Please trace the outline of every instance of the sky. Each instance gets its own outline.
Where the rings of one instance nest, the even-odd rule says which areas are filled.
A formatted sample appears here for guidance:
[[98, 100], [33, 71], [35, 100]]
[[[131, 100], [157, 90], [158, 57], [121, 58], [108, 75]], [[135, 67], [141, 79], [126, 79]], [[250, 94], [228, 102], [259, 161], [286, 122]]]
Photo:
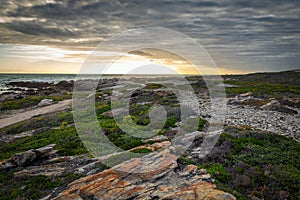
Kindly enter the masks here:
[[[0, 3], [0, 73], [77, 73], [87, 57], [99, 43], [123, 31], [134, 28], [153, 27], [162, 27], [178, 31], [192, 38], [205, 48], [223, 74], [228, 74], [273, 71], [281, 71], [295, 69], [299, 69], [300, 57], [299, 47], [300, 43], [300, 0], [162, 0], [36, 0], [7, 0]], [[139, 62], [143, 58], [147, 64], [154, 59], [142, 54], [127, 54], [113, 72], [122, 73], [121, 68]], [[184, 71], [183, 66], [180, 72], [188, 74], [188, 70]], [[103, 56], [108, 55], [103, 51]]]

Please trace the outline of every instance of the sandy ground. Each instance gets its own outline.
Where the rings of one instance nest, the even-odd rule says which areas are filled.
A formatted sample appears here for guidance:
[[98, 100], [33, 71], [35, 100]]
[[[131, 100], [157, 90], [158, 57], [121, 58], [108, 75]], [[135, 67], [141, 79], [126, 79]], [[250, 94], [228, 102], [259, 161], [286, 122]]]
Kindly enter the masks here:
[[68, 107], [71, 103], [72, 100], [70, 99], [62, 101], [61, 101], [56, 104], [51, 105], [42, 107], [40, 107], [30, 110], [26, 111], [22, 111], [18, 113], [10, 114], [5, 116], [5, 118], [0, 119], [0, 128], [2, 128], [16, 123], [22, 121], [32, 118], [34, 116], [49, 113], [57, 111], [63, 110]]

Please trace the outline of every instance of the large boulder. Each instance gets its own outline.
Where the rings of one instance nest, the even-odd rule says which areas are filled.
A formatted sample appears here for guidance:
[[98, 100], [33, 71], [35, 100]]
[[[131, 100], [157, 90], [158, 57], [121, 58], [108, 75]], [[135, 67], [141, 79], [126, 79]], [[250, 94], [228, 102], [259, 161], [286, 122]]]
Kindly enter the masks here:
[[228, 193], [222, 191], [215, 188], [215, 185], [211, 183], [210, 175], [204, 174], [205, 170], [199, 171], [195, 165], [186, 166], [185, 168], [180, 170], [177, 165], [176, 158], [173, 147], [170, 147], [159, 152], [149, 154], [141, 158], [134, 158], [124, 162], [111, 168], [96, 174], [81, 178], [69, 184], [67, 189], [54, 198], [54, 200], [89, 199], [101, 199], [105, 200], [120, 199], [205, 199], [214, 199], [233, 200], [236, 198]]
[[37, 149], [32, 149], [24, 152], [18, 153], [14, 155], [10, 158], [5, 160], [1, 163], [0, 168], [5, 169], [16, 167], [19, 167], [31, 165], [33, 163], [40, 162], [46, 159], [48, 159], [52, 158], [56, 156], [56, 150], [54, 150], [55, 144], [51, 144]]
[[52, 99], [42, 99], [38, 105], [39, 106], [45, 106], [50, 105], [54, 102], [53, 101]]
[[62, 92], [71, 92], [73, 89], [74, 82], [72, 81], [67, 82], [69, 81], [62, 81], [58, 82], [58, 83], [54, 85], [55, 89], [56, 89]]

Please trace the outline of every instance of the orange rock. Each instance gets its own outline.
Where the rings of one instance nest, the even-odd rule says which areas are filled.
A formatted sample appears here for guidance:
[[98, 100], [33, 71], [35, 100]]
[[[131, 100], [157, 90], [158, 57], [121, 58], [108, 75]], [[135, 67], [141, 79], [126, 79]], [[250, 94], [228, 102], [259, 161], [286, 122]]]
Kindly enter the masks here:
[[229, 194], [215, 188], [214, 184], [207, 182], [201, 178], [204, 175], [193, 165], [187, 165], [183, 171], [174, 170], [177, 168], [176, 156], [171, 153], [175, 149], [169, 148], [157, 153], [153, 153], [146, 155], [141, 158], [134, 158], [124, 162], [110, 169], [101, 172], [97, 174], [81, 178], [68, 185], [67, 189], [59, 194], [54, 200], [77, 199], [87, 199], [87, 198], [103, 200], [128, 199], [194, 199], [211, 199], [235, 200], [235, 197]]
[[187, 165], [184, 170], [186, 172], [192, 172], [197, 170], [198, 169], [197, 166], [193, 165]]

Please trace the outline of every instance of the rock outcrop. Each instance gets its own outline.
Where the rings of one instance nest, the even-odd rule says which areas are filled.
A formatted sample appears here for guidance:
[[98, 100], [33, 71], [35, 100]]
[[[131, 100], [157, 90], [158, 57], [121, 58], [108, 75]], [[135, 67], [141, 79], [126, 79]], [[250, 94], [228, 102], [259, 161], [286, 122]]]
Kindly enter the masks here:
[[37, 149], [32, 149], [24, 152], [18, 153], [12, 156], [11, 158], [4, 160], [0, 166], [0, 168], [5, 169], [17, 167], [20, 167], [32, 165], [35, 162], [41, 162], [44, 160], [50, 159], [51, 158], [56, 157], [56, 150], [54, 150], [55, 144], [51, 144]]
[[10, 89], [7, 89], [7, 91], [12, 92], [14, 93], [8, 93], [0, 95], [0, 101], [7, 99], [11, 99], [11, 97], [15, 97], [13, 99], [19, 96], [18, 91], [22, 92], [21, 98], [22, 96], [33, 95], [58, 95], [71, 92], [73, 89], [74, 81], [61, 81], [57, 83], [43, 82], [34, 82], [19, 81], [15, 82], [10, 82], [5, 85]]
[[54, 177], [62, 175], [68, 173], [76, 174], [80, 174], [85, 176], [97, 173], [107, 167], [103, 165], [101, 159], [88, 157], [88, 155], [68, 156], [62, 156], [58, 157], [56, 153], [58, 151], [54, 149], [56, 145], [55, 144], [51, 144], [40, 148], [33, 149], [23, 152], [15, 154], [8, 159], [0, 162], [0, 169], [8, 170], [12, 168], [15, 168], [14, 176], [18, 177], [25, 176], [34, 176], [41, 175]]
[[286, 105], [293, 108], [300, 108], [300, 99], [298, 98], [290, 98], [286, 97], [281, 100], [281, 104]]
[[84, 154], [79, 156], [68, 156], [56, 157], [49, 160], [46, 160], [34, 163], [35, 165], [28, 166], [24, 167], [20, 167], [14, 174], [15, 177], [30, 176], [34, 176], [41, 175], [55, 177], [59, 176], [63, 176], [68, 173], [73, 174], [79, 174], [85, 176], [93, 174], [99, 172], [103, 170], [104, 166], [100, 160], [94, 158], [90, 158]]
[[169, 138], [163, 135], [160, 135], [156, 136], [152, 138], [148, 139], [144, 139], [143, 142], [146, 143], [151, 143], [162, 142], [170, 140], [168, 139]]
[[38, 105], [39, 106], [45, 106], [53, 104], [53, 100], [51, 99], [42, 99]]
[[12, 134], [7, 133], [5, 134], [1, 134], [0, 137], [0, 143], [3, 144], [7, 144], [13, 142], [17, 140], [25, 137], [29, 137], [43, 132], [49, 130], [49, 128], [47, 127], [42, 127], [37, 129], [21, 132], [22, 133]]
[[269, 110], [282, 112], [287, 113], [293, 114], [297, 114], [298, 112], [292, 109], [291, 109], [284, 105], [281, 105], [279, 101], [275, 100], [273, 100], [268, 103], [260, 107], [263, 110]]
[[170, 147], [159, 152], [149, 154], [140, 158], [134, 158], [96, 174], [79, 179], [69, 184], [67, 189], [59, 194], [54, 200], [79, 199], [103, 199], [107, 200], [114, 199], [216, 199], [233, 200], [236, 198], [230, 194], [217, 189], [211, 181], [210, 175], [206, 174], [206, 170], [198, 170], [196, 166], [192, 165], [189, 165], [182, 169], [179, 169], [176, 160], [173, 147]]

